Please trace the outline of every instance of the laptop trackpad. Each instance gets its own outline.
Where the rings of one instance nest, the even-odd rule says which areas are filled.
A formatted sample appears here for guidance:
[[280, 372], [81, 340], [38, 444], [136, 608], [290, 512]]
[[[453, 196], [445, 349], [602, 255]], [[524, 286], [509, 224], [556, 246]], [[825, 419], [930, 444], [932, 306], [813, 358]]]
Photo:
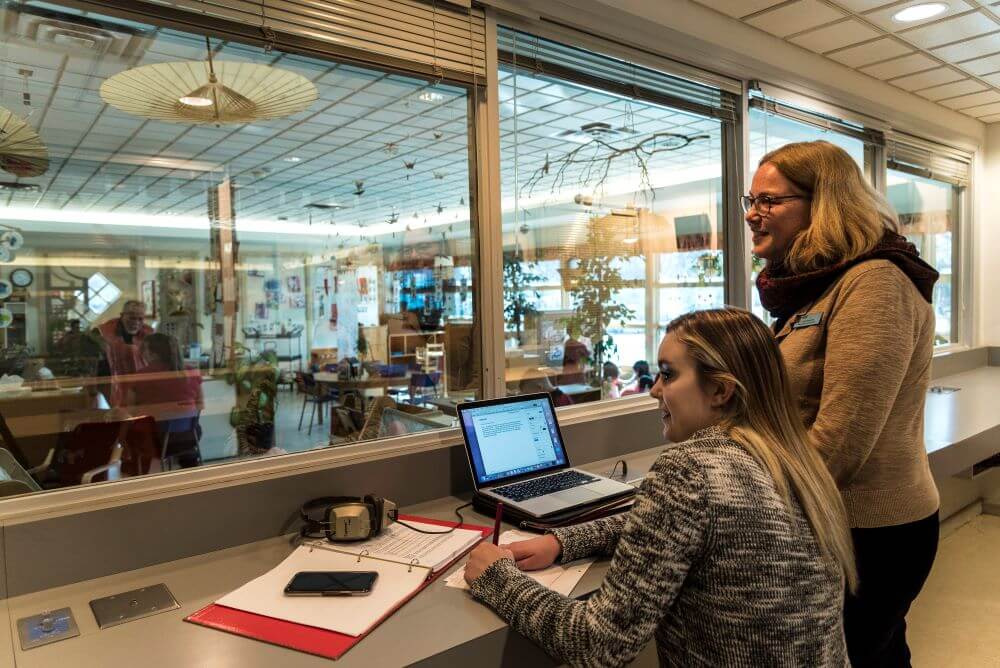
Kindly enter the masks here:
[[557, 502], [570, 505], [589, 502], [602, 496], [601, 494], [585, 487], [579, 487], [571, 489], [556, 492], [546, 496], [546, 499], [550, 499]]

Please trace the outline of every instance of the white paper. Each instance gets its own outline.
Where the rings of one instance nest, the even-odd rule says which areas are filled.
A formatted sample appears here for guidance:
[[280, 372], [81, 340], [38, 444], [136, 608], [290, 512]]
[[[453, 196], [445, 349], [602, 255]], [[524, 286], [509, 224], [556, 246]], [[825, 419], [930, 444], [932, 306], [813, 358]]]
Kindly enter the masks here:
[[[475, 530], [457, 529], [449, 533], [424, 534], [398, 524], [392, 524], [381, 532], [376, 538], [356, 543], [338, 544], [337, 549], [355, 554], [366, 553], [370, 555], [409, 564], [414, 560], [421, 565], [429, 567], [436, 571], [448, 564], [482, 539], [482, 532]], [[427, 531], [440, 532], [445, 531], [448, 527], [406, 520], [407, 524]], [[320, 545], [326, 541], [319, 541]]]
[[[357, 557], [327, 549], [300, 546], [277, 567], [216, 601], [220, 605], [355, 636], [362, 634], [421, 586], [429, 572], [427, 568], [415, 567], [411, 569], [407, 565], [365, 558], [358, 562]], [[377, 571], [379, 575], [370, 594], [363, 596], [285, 596], [284, 589], [293, 576], [300, 571]]]
[[[594, 560], [589, 558], [575, 561], [565, 565], [555, 564], [545, 569], [533, 571], [523, 571], [523, 573], [543, 586], [566, 596], [572, 592]], [[515, 542], [537, 538], [537, 534], [531, 534], [514, 530], [510, 530], [501, 534], [499, 543], [503, 545]], [[446, 586], [461, 589], [470, 589], [465, 580], [465, 565], [448, 577], [445, 581]]]

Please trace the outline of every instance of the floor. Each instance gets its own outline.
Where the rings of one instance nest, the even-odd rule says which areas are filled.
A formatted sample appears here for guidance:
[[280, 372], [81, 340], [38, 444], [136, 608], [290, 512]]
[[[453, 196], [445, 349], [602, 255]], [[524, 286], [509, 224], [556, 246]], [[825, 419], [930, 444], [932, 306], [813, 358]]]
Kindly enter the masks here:
[[916, 668], [975, 667], [1000, 668], [1000, 517], [980, 515], [942, 539], [936, 561], [929, 579], [908, 616], [908, 640], [913, 656], [912, 662]]

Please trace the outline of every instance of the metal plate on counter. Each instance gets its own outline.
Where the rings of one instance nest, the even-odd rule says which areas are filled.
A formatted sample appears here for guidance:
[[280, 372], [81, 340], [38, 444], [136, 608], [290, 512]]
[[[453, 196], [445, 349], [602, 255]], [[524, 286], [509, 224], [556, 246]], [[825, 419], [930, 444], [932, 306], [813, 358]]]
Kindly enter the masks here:
[[90, 605], [99, 627], [103, 629], [179, 608], [179, 605], [167, 587], [161, 583], [98, 599], [92, 600]]
[[16, 622], [22, 650], [26, 650], [80, 635], [76, 622], [69, 607], [55, 610], [20, 619]]

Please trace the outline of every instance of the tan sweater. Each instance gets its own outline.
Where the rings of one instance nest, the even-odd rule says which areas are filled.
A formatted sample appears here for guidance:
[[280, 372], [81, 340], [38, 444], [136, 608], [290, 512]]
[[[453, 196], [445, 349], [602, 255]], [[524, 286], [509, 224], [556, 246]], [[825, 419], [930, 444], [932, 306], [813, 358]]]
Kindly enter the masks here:
[[938, 492], [930, 472], [923, 436], [924, 402], [929, 383], [934, 333], [934, 312], [907, 276], [890, 261], [878, 259], [863, 262], [849, 269], [814, 302], [794, 314], [777, 335], [805, 424], [821, 451], [841, 491], [852, 527], [881, 527], [917, 521], [931, 515], [939, 506]]

